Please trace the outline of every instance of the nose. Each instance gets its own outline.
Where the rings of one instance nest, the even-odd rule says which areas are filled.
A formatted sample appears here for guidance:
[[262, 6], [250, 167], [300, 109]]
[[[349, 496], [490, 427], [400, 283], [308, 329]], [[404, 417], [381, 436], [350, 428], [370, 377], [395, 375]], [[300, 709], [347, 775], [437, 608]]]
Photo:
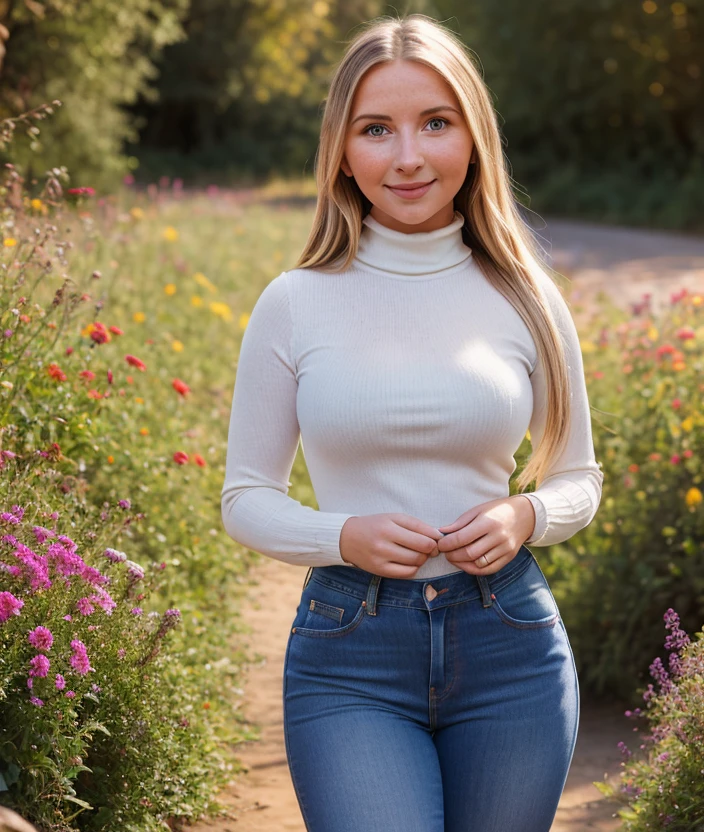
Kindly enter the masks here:
[[398, 145], [398, 149], [396, 161], [396, 170], [411, 171], [423, 165], [424, 161], [420, 148], [417, 136], [414, 132], [401, 132]]

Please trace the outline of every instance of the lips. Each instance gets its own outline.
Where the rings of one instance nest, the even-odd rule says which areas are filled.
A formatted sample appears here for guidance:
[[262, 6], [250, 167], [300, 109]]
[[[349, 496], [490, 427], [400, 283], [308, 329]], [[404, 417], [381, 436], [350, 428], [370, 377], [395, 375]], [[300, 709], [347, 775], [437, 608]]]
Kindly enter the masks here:
[[410, 187], [406, 186], [395, 187], [391, 186], [387, 186], [391, 192], [404, 199], [416, 199], [422, 197], [431, 187], [435, 180], [433, 180], [423, 185]]

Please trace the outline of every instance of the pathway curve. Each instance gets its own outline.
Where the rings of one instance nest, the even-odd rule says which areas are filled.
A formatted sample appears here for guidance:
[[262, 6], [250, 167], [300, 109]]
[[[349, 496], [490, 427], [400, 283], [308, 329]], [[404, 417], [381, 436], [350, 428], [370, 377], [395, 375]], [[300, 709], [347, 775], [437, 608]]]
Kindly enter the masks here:
[[[284, 651], [307, 569], [264, 558], [251, 572], [252, 584], [242, 602], [242, 617], [252, 629], [249, 641], [250, 655], [258, 654], [263, 658], [246, 669], [244, 711], [251, 723], [261, 726], [261, 739], [239, 745], [237, 751], [246, 769], [221, 795], [221, 801], [229, 807], [230, 818], [189, 826], [190, 832], [305, 832], [287, 765], [284, 746], [281, 696]], [[686, 286], [691, 292], [704, 292], [704, 239], [685, 235], [603, 227], [594, 224], [552, 221], [538, 232], [551, 255], [553, 268], [571, 275], [571, 301], [587, 300], [602, 289], [622, 308], [641, 299], [644, 292], [651, 292], [654, 309], [669, 302], [669, 293]], [[612, 802], [604, 800], [592, 781], [618, 777], [620, 757], [616, 744], [631, 735], [634, 725], [623, 716], [623, 707], [597, 706], [583, 699], [576, 751], [552, 832], [615, 832], [619, 827]]]

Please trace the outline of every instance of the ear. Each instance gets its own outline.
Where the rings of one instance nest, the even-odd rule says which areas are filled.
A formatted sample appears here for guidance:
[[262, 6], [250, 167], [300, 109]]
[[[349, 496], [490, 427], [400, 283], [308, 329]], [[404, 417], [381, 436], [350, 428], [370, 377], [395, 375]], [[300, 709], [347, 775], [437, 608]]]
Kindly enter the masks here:
[[345, 175], [349, 177], [353, 176], [350, 166], [348, 164], [345, 156], [341, 159], [340, 167]]

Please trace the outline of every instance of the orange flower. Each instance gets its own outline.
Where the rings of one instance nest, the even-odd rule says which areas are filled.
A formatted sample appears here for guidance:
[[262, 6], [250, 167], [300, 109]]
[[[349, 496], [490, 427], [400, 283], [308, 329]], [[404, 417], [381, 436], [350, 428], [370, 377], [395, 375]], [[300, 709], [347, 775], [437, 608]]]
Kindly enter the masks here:
[[140, 429], [139, 433], [144, 436], [148, 435], [149, 433], [149, 429], [145, 427], [144, 427]]
[[90, 389], [87, 394], [90, 398], [95, 399], [101, 399], [102, 395], [99, 391], [95, 389]]
[[137, 368], [141, 371], [146, 371], [146, 365], [140, 359], [133, 355], [129, 354], [124, 357], [128, 364]]
[[206, 467], [206, 462], [203, 457], [199, 454], [194, 454], [193, 457], [193, 461], [200, 467]]
[[628, 471], [632, 473], [637, 473], [639, 470], [639, 465], [635, 463], [633, 463], [628, 466]]
[[47, 371], [50, 377], [58, 381], [65, 381], [67, 378], [66, 374], [60, 369], [59, 365], [55, 363], [51, 363], [47, 369]]
[[188, 454], [182, 451], [178, 451], [174, 453], [173, 458], [176, 463], [180, 465], [186, 464], [189, 460]]
[[649, 460], [654, 461], [660, 461], [662, 457], [660, 453], [656, 452], [654, 452], [649, 455]]
[[681, 371], [685, 369], [686, 368], [686, 364], [685, 362], [681, 360], [676, 360], [678, 361], [674, 361], [672, 365], [672, 369], [676, 371]]
[[186, 383], [179, 379], [175, 378], [172, 383], [173, 388], [180, 394], [185, 397], [187, 396], [190, 391], [190, 389]]
[[107, 460], [108, 463], [110, 464], [114, 463], [114, 458], [112, 455], [108, 455]]

